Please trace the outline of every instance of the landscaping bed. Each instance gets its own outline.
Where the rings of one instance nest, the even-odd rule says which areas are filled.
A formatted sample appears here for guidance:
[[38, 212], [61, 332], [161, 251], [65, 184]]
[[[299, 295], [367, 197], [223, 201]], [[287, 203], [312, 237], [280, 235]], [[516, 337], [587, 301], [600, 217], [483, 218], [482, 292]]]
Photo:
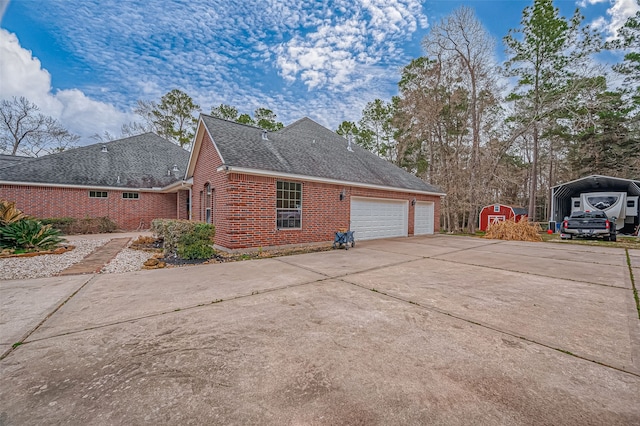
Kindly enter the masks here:
[[299, 254], [327, 251], [332, 249], [331, 244], [287, 248], [283, 248], [260, 250], [254, 250], [243, 252], [231, 252], [218, 251], [211, 257], [207, 259], [184, 259], [174, 255], [163, 256], [162, 240], [151, 237], [139, 237], [130, 245], [130, 249], [148, 252], [150, 258], [155, 258], [157, 262], [151, 262], [145, 269], [152, 269], [188, 266], [192, 265], [211, 264], [278, 257]]

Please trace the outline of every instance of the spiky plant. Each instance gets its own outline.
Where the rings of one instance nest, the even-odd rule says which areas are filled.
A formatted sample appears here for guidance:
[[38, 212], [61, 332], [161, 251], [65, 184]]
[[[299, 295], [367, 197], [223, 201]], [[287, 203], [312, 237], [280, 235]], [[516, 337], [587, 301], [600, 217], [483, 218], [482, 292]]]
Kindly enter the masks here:
[[6, 200], [0, 200], [0, 226], [8, 225], [19, 221], [27, 217], [23, 212], [15, 207], [15, 202], [10, 202]]
[[44, 225], [39, 221], [31, 219], [24, 219], [1, 227], [0, 234], [0, 247], [31, 250], [45, 250], [53, 248], [64, 240], [60, 236], [60, 231], [51, 227], [51, 225]]

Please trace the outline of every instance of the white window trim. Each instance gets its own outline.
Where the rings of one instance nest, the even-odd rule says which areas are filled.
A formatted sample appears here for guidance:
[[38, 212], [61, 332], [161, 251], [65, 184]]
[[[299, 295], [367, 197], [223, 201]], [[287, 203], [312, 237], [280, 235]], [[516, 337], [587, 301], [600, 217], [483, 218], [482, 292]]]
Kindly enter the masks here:
[[[278, 183], [282, 182], [283, 183], [295, 184], [300, 186], [300, 203], [299, 207], [295, 208], [277, 208], [277, 194], [276, 197], [276, 229], [281, 230], [301, 230], [303, 226], [302, 201], [302, 188], [303, 186], [301, 182], [298, 182], [286, 180], [276, 180], [276, 193], [278, 190]], [[278, 227], [278, 211], [297, 211], [299, 215], [299, 219], [300, 225], [299, 227]]]
[[[108, 191], [92, 190], [91, 190], [88, 192], [89, 198], [100, 199], [104, 199], [108, 198]], [[106, 195], [104, 196], [96, 196], [95, 194], [99, 194], [97, 193], [104, 194]], [[94, 193], [94, 196], [90, 195], [93, 193]]]

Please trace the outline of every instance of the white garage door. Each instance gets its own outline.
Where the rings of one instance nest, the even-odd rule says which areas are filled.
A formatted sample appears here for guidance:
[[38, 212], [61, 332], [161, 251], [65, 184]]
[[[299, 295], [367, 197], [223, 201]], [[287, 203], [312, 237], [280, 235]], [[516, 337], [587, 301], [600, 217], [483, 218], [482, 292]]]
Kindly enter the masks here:
[[408, 202], [404, 201], [384, 199], [365, 198], [351, 197], [351, 230], [355, 231], [354, 236], [356, 240], [364, 240], [389, 237], [408, 236]]
[[430, 202], [417, 202], [415, 206], [415, 210], [414, 214], [415, 218], [414, 227], [414, 235], [434, 234], [434, 203]]

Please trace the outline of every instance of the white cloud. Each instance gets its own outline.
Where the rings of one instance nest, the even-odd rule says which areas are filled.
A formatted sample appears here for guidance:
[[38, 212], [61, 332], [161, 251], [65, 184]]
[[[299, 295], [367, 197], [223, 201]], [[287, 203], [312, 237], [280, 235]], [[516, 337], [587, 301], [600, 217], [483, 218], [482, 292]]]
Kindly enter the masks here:
[[617, 30], [625, 24], [629, 17], [635, 15], [640, 8], [636, 0], [614, 0], [612, 7], [607, 10], [607, 14], [611, 16], [610, 25], [609, 23], [608, 30], [613, 37], [617, 34]]
[[608, 39], [616, 38], [618, 29], [625, 24], [629, 17], [634, 16], [640, 8], [636, 0], [584, 0], [578, 4], [583, 7], [589, 5], [608, 1], [612, 6], [606, 10], [608, 17], [601, 16], [593, 20], [591, 24], [593, 28], [601, 30], [605, 33]]
[[294, 81], [299, 78], [310, 90], [322, 87], [335, 91], [343, 91], [347, 86], [354, 88], [371, 80], [362, 71], [370, 70], [370, 66], [381, 62], [382, 58], [392, 58], [379, 66], [400, 65], [409, 59], [400, 54], [395, 56], [389, 55], [400, 51], [399, 46], [420, 27], [426, 27], [426, 17], [422, 12], [421, 3], [413, 0], [363, 0], [359, 2], [346, 2], [339, 8], [340, 14], [318, 15], [309, 20], [308, 31], [302, 34], [297, 34], [279, 45], [276, 50], [277, 57], [276, 62], [280, 74], [285, 80]]
[[113, 105], [93, 100], [77, 89], [67, 90], [62, 90], [52, 93], [51, 84], [51, 76], [38, 59], [32, 56], [31, 52], [21, 47], [16, 35], [0, 28], [0, 77], [2, 81], [0, 88], [0, 99], [6, 99], [23, 96], [39, 107], [41, 112], [56, 119], [71, 132], [82, 136], [81, 144], [91, 142], [89, 137], [96, 133], [101, 134], [107, 131], [115, 135], [119, 134], [121, 124], [134, 120], [132, 116], [118, 110]]
[[610, 1], [611, 0], [581, 0], [577, 2], [577, 5], [582, 8], [589, 6], [587, 5], [592, 5], [596, 4], [603, 3]]
[[[343, 119], [356, 120], [366, 103], [377, 97], [387, 99], [396, 92], [399, 70], [411, 59], [401, 47], [428, 23], [420, 0], [325, 0], [318, 2], [293, 2], [282, 0], [265, 0], [259, 4], [249, 0], [238, 0], [231, 5], [228, 0], [206, 0], [149, 2], [145, 0], [83, 0], [81, 7], [64, 0], [48, 0], [38, 3], [24, 2], [24, 8], [33, 11], [34, 20], [61, 50], [73, 54], [73, 60], [92, 76], [79, 75], [78, 92], [62, 93], [51, 89], [51, 77], [37, 92], [42, 99], [57, 105], [56, 116], [69, 119], [73, 110], [79, 118], [80, 105], [96, 109], [94, 102], [117, 106], [122, 110], [130, 110], [138, 99], [155, 101], [174, 87], [185, 91], [207, 112], [220, 103], [235, 105], [242, 113], [251, 113], [258, 106], [271, 108], [286, 125], [305, 114], [334, 129]], [[104, 119], [94, 121], [110, 127], [112, 112], [103, 111]], [[23, 49], [25, 63], [38, 61]], [[45, 71], [40, 63], [34, 69], [40, 79]], [[73, 105], [61, 106], [62, 100]]]

